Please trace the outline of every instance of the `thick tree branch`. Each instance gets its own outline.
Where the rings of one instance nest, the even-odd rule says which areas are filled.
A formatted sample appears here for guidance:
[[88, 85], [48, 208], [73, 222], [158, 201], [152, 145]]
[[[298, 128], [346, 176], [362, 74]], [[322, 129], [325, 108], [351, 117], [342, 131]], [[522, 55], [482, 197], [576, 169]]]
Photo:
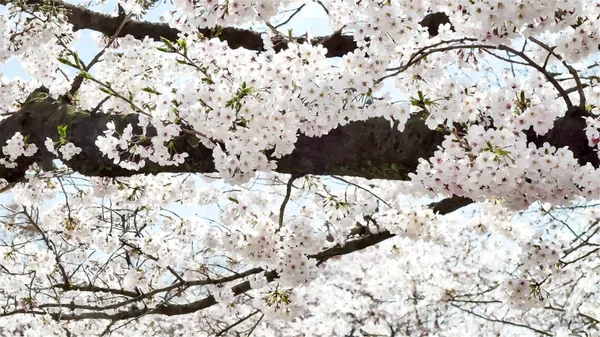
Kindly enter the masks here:
[[[103, 13], [99, 13], [82, 7], [69, 4], [59, 0], [54, 0], [53, 3], [68, 10], [67, 19], [69, 23], [73, 25], [73, 30], [89, 29], [102, 33], [106, 36], [111, 36], [116, 33], [124, 18], [117, 16], [111, 16]], [[264, 51], [264, 45], [260, 33], [251, 30], [228, 27], [224, 27], [217, 36], [215, 29], [203, 28], [197, 31], [208, 38], [218, 37], [222, 41], [226, 41], [231, 49], [243, 48], [256, 51]], [[122, 37], [130, 35], [137, 39], [142, 40], [147, 36], [152, 39], [159, 41], [161, 37], [174, 41], [178, 39], [179, 30], [172, 28], [168, 24], [142, 21], [130, 21], [118, 32], [117, 37]], [[357, 45], [352, 36], [344, 35], [339, 32], [329, 36], [317, 37], [310, 41], [314, 44], [321, 44], [328, 50], [327, 57], [341, 56], [356, 49]], [[287, 47], [287, 41], [274, 41], [274, 50], [279, 51]], [[27, 0], [28, 4], [35, 5], [40, 4], [43, 0]], [[9, 0], [0, 0], [0, 5], [7, 5]], [[306, 42], [306, 38], [298, 37], [298, 43]]]
[[[16, 131], [29, 138], [29, 142], [38, 145], [38, 153], [31, 157], [20, 157], [17, 161], [18, 166], [12, 170], [0, 165], [0, 179], [6, 179], [9, 183], [22, 181], [26, 170], [36, 161], [42, 168], [50, 170], [55, 156], [45, 149], [44, 142], [47, 137], [58, 140], [58, 126], [67, 125], [68, 139], [82, 149], [81, 153], [65, 164], [85, 176], [102, 176], [106, 177], [129, 176], [136, 174], [156, 174], [162, 172], [180, 172], [209, 173], [215, 171], [212, 151], [185, 135], [173, 141], [177, 152], [187, 152], [189, 156], [184, 164], [177, 166], [162, 166], [149, 162], [140, 171], [131, 171], [120, 167], [101, 154], [94, 142], [99, 136], [103, 136], [108, 122], [114, 122], [119, 132], [130, 122], [134, 127], [134, 133], [142, 133], [137, 126], [138, 116], [134, 114], [124, 115], [90, 114], [60, 100], [54, 100], [43, 87], [31, 94], [20, 110], [0, 122], [0, 148]], [[440, 145], [444, 137], [443, 133], [430, 130], [417, 114], [408, 121], [403, 132], [389, 126], [389, 122], [382, 118], [375, 118], [338, 127], [325, 136], [312, 138], [300, 134], [294, 152], [277, 161], [277, 172], [293, 174], [299, 176], [308, 174], [357, 176], [373, 179], [408, 180], [408, 174], [416, 170], [419, 158], [430, 158]], [[545, 142], [557, 147], [569, 147], [581, 164], [590, 163], [598, 168], [600, 161], [593, 148], [588, 146], [585, 131], [585, 121], [580, 114], [570, 114], [556, 120], [553, 129], [544, 136], [538, 136], [532, 131], [528, 133], [528, 140], [540, 146]], [[152, 137], [156, 131], [150, 128], [147, 134]]]
[[[95, 143], [98, 136], [104, 136], [107, 122], [114, 122], [119, 132], [130, 122], [134, 127], [134, 133], [142, 133], [136, 126], [139, 117], [135, 114], [123, 115], [90, 114], [80, 110], [65, 102], [51, 98], [45, 89], [39, 89], [34, 92], [19, 110], [5, 120], [0, 121], [0, 146], [5, 145], [7, 140], [16, 132], [29, 136], [29, 143], [35, 143], [39, 149], [37, 154], [32, 157], [19, 157], [16, 168], [10, 170], [0, 165], [0, 177], [10, 182], [21, 181], [30, 164], [37, 162], [44, 168], [52, 168], [51, 162], [56, 157], [46, 150], [44, 144], [46, 136], [58, 140], [58, 126], [67, 125], [68, 139], [83, 150], [66, 164], [74, 170], [86, 176], [102, 176], [106, 177], [129, 176], [140, 173], [183, 172], [210, 173], [215, 171], [211, 150], [188, 138], [194, 136], [187, 135], [180, 137], [174, 141], [176, 151], [190, 153], [185, 163], [179, 166], [161, 166], [148, 162], [145, 167], [138, 171], [130, 171], [120, 167], [100, 153]], [[429, 158], [442, 142], [443, 134], [428, 129], [419, 116], [415, 116], [407, 123], [404, 133], [390, 127], [389, 121], [382, 118], [353, 123], [333, 130], [327, 135], [317, 138], [300, 135], [294, 152], [278, 161], [277, 172], [293, 174], [297, 176], [309, 174], [318, 175], [344, 175], [396, 180], [407, 180], [409, 174], [415, 170], [418, 164], [418, 158]], [[147, 135], [155, 135], [155, 130], [150, 128]]]
[[[157, 41], [162, 37], [174, 41], [178, 39], [179, 30], [172, 28], [167, 24], [142, 21], [130, 21], [119, 31], [123, 18], [119, 16], [112, 16], [102, 13], [95, 12], [82, 7], [69, 4], [59, 0], [52, 0], [55, 5], [63, 7], [68, 10], [67, 19], [73, 26], [73, 30], [89, 29], [102, 33], [107, 36], [115, 35], [119, 37], [130, 35], [137, 39], [142, 40], [147, 36]], [[217, 36], [216, 30], [205, 28], [199, 29], [198, 32], [209, 38], [217, 37], [222, 41], [226, 41], [231, 49], [243, 48], [256, 51], [264, 51], [264, 45], [260, 33], [251, 30], [228, 27], [224, 27]], [[343, 34], [339, 31], [331, 35], [313, 38], [310, 42], [315, 45], [320, 44], [328, 50], [326, 57], [340, 57], [356, 49], [357, 45], [352, 36]], [[426, 15], [420, 24], [427, 28], [431, 36], [437, 35], [439, 25], [450, 22], [448, 18], [444, 13], [439, 12]], [[287, 41], [273, 41], [273, 47], [277, 51], [287, 48]], [[40, 4], [43, 0], [27, 0], [28, 4], [35, 5]], [[295, 39], [300, 43], [308, 42], [306, 38], [300, 37]], [[9, 0], [0, 0], [0, 5], [7, 5]]]

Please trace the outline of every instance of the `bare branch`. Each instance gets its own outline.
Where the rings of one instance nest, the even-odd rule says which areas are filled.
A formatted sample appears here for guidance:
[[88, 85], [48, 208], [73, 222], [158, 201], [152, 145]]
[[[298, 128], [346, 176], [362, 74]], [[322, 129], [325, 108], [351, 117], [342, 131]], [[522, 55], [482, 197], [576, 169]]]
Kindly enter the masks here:
[[497, 319], [485, 316], [477, 313], [471, 310], [463, 308], [451, 302], [450, 305], [464, 312], [474, 315], [474, 316], [491, 322], [495, 322], [523, 328], [527, 329], [546, 336], [553, 336], [552, 334], [546, 331], [523, 324], [505, 320], [501, 319]]
[[[585, 95], [583, 91], [584, 87], [582, 85], [581, 80], [577, 71], [559, 55], [554, 51], [555, 47], [551, 47], [535, 38], [536, 37], [529, 37], [529, 41], [530, 40], [538, 45], [544, 49], [548, 51], [549, 55], [551, 55], [555, 57], [562, 62], [563, 65], [567, 68], [569, 72], [573, 77], [576, 83], [576, 87], [579, 95], [580, 96], [579, 107], [585, 109], [586, 100]], [[546, 65], [547, 59], [545, 63]]]
[[294, 18], [306, 5], [306, 3], [303, 3], [302, 5], [295, 9], [293, 13], [284, 21], [283, 22], [276, 25], [275, 28], [278, 28], [290, 22], [290, 20]]
[[[101, 56], [105, 53], [106, 49], [110, 48], [111, 46], [119, 35], [126, 23], [131, 20], [132, 16], [130, 14], [125, 16], [116, 31], [109, 40], [103, 49], [94, 56], [94, 57], [85, 68], [85, 71], [89, 71], [100, 59]], [[79, 89], [83, 81], [84, 78], [81, 74], [76, 77], [69, 91], [69, 96], [73, 97]]]
[[292, 175], [288, 181], [286, 185], [286, 193], [282, 203], [280, 207], [280, 210], [278, 220], [279, 227], [278, 227], [277, 231], [281, 230], [283, 226], [284, 214], [286, 206], [291, 196], [291, 192], [294, 180], [298, 177]]

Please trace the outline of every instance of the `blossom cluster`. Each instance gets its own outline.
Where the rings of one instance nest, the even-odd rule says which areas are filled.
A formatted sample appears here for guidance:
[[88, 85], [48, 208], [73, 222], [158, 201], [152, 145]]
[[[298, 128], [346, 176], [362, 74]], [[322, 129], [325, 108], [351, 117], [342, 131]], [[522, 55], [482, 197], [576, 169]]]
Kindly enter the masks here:
[[30, 157], [34, 155], [38, 149], [36, 145], [32, 143], [27, 143], [27, 137], [25, 137], [19, 132], [17, 132], [8, 140], [5, 146], [2, 146], [2, 153], [6, 158], [0, 158], [0, 164], [8, 168], [13, 168], [17, 166], [16, 161], [20, 156]]
[[[589, 142], [589, 146], [596, 147], [600, 150], [600, 117], [586, 117], [586, 127], [585, 131]], [[600, 152], [599, 155], [600, 157]]]
[[[188, 154], [186, 153], [170, 153], [169, 149], [165, 143], [170, 141], [179, 134], [180, 130], [178, 126], [173, 124], [157, 128], [157, 136], [153, 137], [150, 145], [135, 144], [138, 142], [133, 141], [132, 125], [128, 124], [122, 131], [120, 136], [116, 130], [114, 123], [110, 122], [104, 132], [105, 136], [99, 136], [95, 143], [101, 152], [105, 153], [109, 159], [113, 160], [113, 164], [118, 164], [122, 167], [132, 170], [137, 170], [145, 166], [146, 159], [164, 165], [178, 165], [183, 163]], [[140, 118], [140, 125], [146, 126], [147, 122]], [[144, 138], [143, 134], [138, 137], [140, 143]], [[119, 138], [115, 137], [116, 134]]]
[[429, 188], [432, 194], [440, 193], [461, 195], [476, 199], [492, 196], [503, 199], [510, 205], [517, 208], [526, 206], [537, 200], [545, 200], [558, 204], [566, 202], [573, 195], [580, 195], [596, 199], [600, 192], [594, 178], [599, 172], [591, 166], [579, 166], [572, 153], [566, 148], [557, 149], [546, 143], [540, 149], [531, 143], [527, 143], [525, 138], [507, 130], [485, 130], [479, 126], [472, 126], [467, 132], [464, 142], [459, 141], [453, 136], [448, 136], [442, 145], [443, 150], [437, 151], [431, 161], [421, 160], [417, 173], [412, 176], [413, 182], [418, 182]]
[[[108, 49], [105, 54], [106, 71], [93, 76], [99, 81], [86, 82], [81, 91], [81, 103], [91, 108], [104, 98], [99, 83], [111, 83], [110, 90], [123, 95], [111, 97], [104, 105], [105, 110], [140, 114], [139, 127], [155, 127], [158, 133], [145, 145], [139, 145], [142, 135], [133, 135], [130, 127], [99, 137], [97, 144], [102, 152], [119, 165], [134, 170], [143, 167], [148, 160], [164, 165], [179, 165], [186, 161], [187, 153], [175, 153], [169, 145], [174, 139], [192, 134], [205, 146], [215, 149], [213, 156], [216, 168], [228, 182], [241, 183], [249, 180], [257, 172], [276, 169], [276, 159], [293, 152], [298, 133], [313, 137], [325, 134], [337, 126], [374, 117], [384, 117], [395, 122], [401, 131], [409, 117], [427, 107], [425, 122], [432, 129], [442, 126], [452, 128], [453, 123], [468, 123], [466, 131], [454, 130], [443, 147], [449, 155], [442, 160], [460, 162], [474, 169], [465, 176], [431, 176], [429, 180], [417, 178], [413, 181], [428, 191], [447, 194], [452, 192], [476, 198], [488, 196], [496, 187], [487, 183], [491, 179], [510, 193], [494, 193], [520, 208], [537, 199], [549, 198], [560, 204], [572, 195], [598, 196], [597, 188], [587, 185], [584, 177], [599, 173], [591, 169], [572, 166], [571, 154], [563, 148], [541, 157], [547, 164], [560, 164], [550, 169], [552, 176], [542, 183], [546, 193], [530, 190], [545, 172], [543, 165], [533, 177], [517, 174], [521, 167], [536, 167], [537, 159], [524, 135], [531, 127], [537, 135], [545, 135], [565, 111], [554, 87], [540, 73], [531, 74], [519, 81], [507, 72], [498, 88], [487, 79], [477, 82], [477, 88], [491, 88], [485, 93], [463, 80], [458, 84], [454, 79], [461, 74], [444, 65], [458, 64], [477, 69], [477, 59], [483, 58], [483, 51], [469, 52], [469, 41], [479, 41], [486, 45], [503, 44], [514, 46], [516, 36], [537, 37], [555, 48], [556, 57], [547, 57], [543, 44], [534, 44], [531, 59], [554, 66], [586, 59], [597, 38], [595, 20], [580, 20], [576, 13], [593, 13], [598, 9], [580, 1], [543, 3], [532, 1], [509, 3], [459, 1], [452, 4], [434, 1], [427, 4], [357, 2], [351, 5], [336, 1], [328, 1], [332, 25], [354, 33], [359, 49], [343, 55], [337, 67], [325, 58], [326, 50], [320, 45], [289, 43], [286, 49], [275, 53], [267, 43], [265, 53], [242, 49], [230, 50], [224, 41], [204, 38], [196, 34], [180, 35], [182, 44], [157, 52], [162, 43], [128, 37], [119, 40], [119, 48]], [[264, 23], [279, 9], [289, 5], [285, 0], [267, 5], [254, 1], [216, 2], [205, 4], [182, 3], [175, 11], [181, 18], [170, 23], [186, 33], [192, 33], [192, 28], [219, 24]], [[417, 62], [394, 76], [394, 89], [405, 90], [417, 104], [398, 104], [384, 94], [384, 78], [398, 66], [410, 63], [420, 51], [428, 51], [437, 46], [460, 47], [467, 48], [458, 52], [435, 52], [428, 56], [428, 62]], [[427, 15], [428, 10], [443, 10], [454, 21], [464, 22], [461, 26], [441, 25], [439, 36], [429, 38], [427, 30], [419, 26], [417, 18]], [[502, 132], [514, 143], [485, 140], [486, 149], [457, 146], [463, 150], [455, 153], [448, 142], [468, 142], [467, 135], [481, 134], [480, 125], [488, 132]], [[586, 131], [592, 147], [597, 137], [592, 117]], [[406, 42], [399, 46], [387, 31], [396, 31]], [[557, 177], [574, 168], [570, 181]], [[558, 9], [562, 10], [553, 23], [548, 18]], [[53, 28], [62, 30], [61, 20], [53, 20]], [[433, 162], [432, 166], [444, 172], [452, 171]], [[37, 36], [34, 30], [25, 29], [24, 36]], [[352, 23], [346, 22], [348, 17], [366, 18]], [[180, 77], [182, 67], [188, 67], [190, 72]], [[123, 132], [122, 139], [114, 138], [115, 132]], [[131, 103], [121, 99], [129, 92]], [[264, 36], [278, 37], [273, 31]], [[481, 162], [473, 166], [474, 156]], [[124, 1], [123, 6], [130, 8], [132, 4]], [[460, 181], [460, 189], [452, 186]], [[61, 87], [53, 82], [52, 88]]]
[[[600, 169], [576, 156], [573, 150], [541, 141], [565, 115], [569, 107], [585, 101], [586, 118], [578, 117], [589, 148], [599, 149], [598, 83], [583, 75], [597, 46], [600, 8], [592, 1], [535, 0], [319, 1], [333, 29], [352, 36], [356, 46], [335, 61], [327, 57], [329, 51], [309, 34], [299, 39], [274, 30], [268, 20], [293, 2], [241, 0], [182, 1], [167, 13], [169, 25], [182, 31], [177, 41], [121, 37], [102, 53], [101, 68], [85, 69], [85, 79], [73, 100], [78, 107], [114, 120], [93, 143], [113, 164], [134, 171], [153, 163], [163, 166], [185, 164], [192, 152], [178, 152], [178, 147], [211, 149], [217, 179], [206, 173], [201, 180], [193, 174], [86, 178], [69, 171], [44, 172], [14, 186], [0, 217], [0, 282], [7, 291], [0, 291], [0, 335], [63, 334], [65, 328], [75, 335], [101, 334], [121, 318], [130, 325], [109, 332], [113, 335], [231, 335], [288, 336], [386, 335], [432, 333], [442, 336], [483, 335], [565, 334], [564, 330], [597, 331], [600, 297], [597, 286], [599, 212], [584, 211], [598, 206], [590, 202], [579, 205], [571, 202], [600, 198]], [[321, 137], [341, 126], [382, 117], [402, 133], [420, 120], [443, 140], [431, 158], [422, 158], [407, 183], [342, 177], [288, 176], [274, 173], [279, 159], [294, 152], [301, 137]], [[1, 79], [0, 109], [19, 110], [20, 94], [3, 95], [6, 91], [46, 85], [55, 97], [69, 91], [73, 68], [82, 73], [75, 50], [81, 36], [74, 34], [63, 12], [51, 16], [36, 7], [27, 9], [11, 4], [8, 15], [0, 15], [0, 63], [15, 56], [34, 79], [29, 84]], [[198, 27], [266, 25], [262, 50], [231, 49], [227, 41], [198, 35]], [[32, 144], [18, 132], [3, 145], [1, 164], [10, 169], [21, 156], [33, 156], [42, 144]], [[435, 214], [431, 198], [452, 196], [470, 197], [478, 205], [449, 214]], [[46, 137], [45, 149], [66, 161], [76, 160], [84, 145], [62, 139], [57, 143]], [[438, 27], [437, 37], [419, 23], [426, 15], [442, 10], [451, 21]], [[118, 1], [126, 12], [142, 16], [146, 9], [138, 1]], [[98, 34], [92, 38], [101, 50], [106, 47], [106, 39]], [[543, 208], [530, 206], [544, 200]]]
[[[82, 149], [76, 146], [72, 142], [68, 142], [59, 145], [58, 149], [61, 153], [63, 159], [69, 161], [75, 155], [81, 153]], [[57, 153], [53, 140], [50, 138], [46, 138], [45, 145], [47, 150], [52, 153], [58, 156], [58, 151]]]
[[[72, 48], [79, 39], [79, 33], [74, 33], [71, 25], [67, 24], [66, 11], [58, 6], [51, 12], [40, 10], [33, 10], [27, 7], [23, 1], [9, 1], [6, 6], [7, 14], [0, 16], [0, 31], [2, 35], [0, 46], [0, 64], [3, 64], [13, 57], [17, 60], [20, 66], [31, 78], [28, 84], [34, 87], [45, 86], [55, 98], [63, 94], [70, 89], [70, 80], [62, 73], [67, 67], [61, 67], [57, 59], [65, 52], [64, 48]], [[2, 101], [8, 99], [12, 96], [3, 96]]]

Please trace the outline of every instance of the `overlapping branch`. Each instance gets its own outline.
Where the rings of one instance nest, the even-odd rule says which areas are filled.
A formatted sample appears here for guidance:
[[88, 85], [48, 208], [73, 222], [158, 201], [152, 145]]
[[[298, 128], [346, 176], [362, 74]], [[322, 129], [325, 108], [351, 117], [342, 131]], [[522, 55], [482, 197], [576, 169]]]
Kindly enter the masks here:
[[[52, 0], [51, 3], [64, 8], [68, 11], [67, 18], [68, 22], [73, 25], [74, 31], [85, 29], [93, 30], [108, 36], [115, 34], [123, 21], [122, 17], [109, 15], [93, 11], [82, 7], [69, 4], [59, 0]], [[264, 44], [260, 33], [250, 30], [231, 27], [222, 27], [218, 29], [212, 28], [202, 28], [197, 31], [208, 38], [217, 37], [222, 41], [226, 41], [231, 49], [242, 48], [257, 51], [264, 51]], [[177, 40], [180, 31], [164, 23], [131, 20], [118, 32], [117, 37], [122, 37], [130, 35], [137, 39], [141, 40], [147, 37], [159, 41], [161, 37], [173, 41]], [[352, 36], [338, 32], [332, 35], [313, 38], [310, 42], [314, 44], [321, 44], [328, 50], [327, 57], [341, 56], [356, 49], [357, 45]], [[278, 51], [284, 49], [288, 44], [284, 41], [274, 41], [274, 49]], [[41, 4], [45, 0], [28, 0], [27, 3], [33, 5]], [[306, 38], [300, 37], [296, 39], [301, 43], [306, 42]], [[0, 0], [0, 5], [5, 5], [10, 2], [6, 0]]]
[[[255, 275], [262, 274], [269, 283], [280, 277], [276, 271], [268, 271], [261, 268], [253, 268], [242, 272], [219, 278], [186, 281], [180, 280], [171, 285], [153, 290], [144, 294], [131, 291], [101, 287], [89, 284], [72, 284], [68, 281], [62, 284], [54, 284], [53, 288], [61, 289], [66, 292], [71, 291], [101, 293], [108, 293], [123, 296], [123, 300], [111, 305], [100, 306], [74, 303], [42, 304], [32, 309], [18, 309], [0, 314], [0, 317], [25, 313], [48, 314], [56, 320], [66, 320], [102, 319], [114, 321], [130, 319], [146, 315], [164, 315], [171, 316], [189, 314], [212, 306], [218, 303], [216, 298], [212, 295], [186, 304], [172, 304], [167, 301], [155, 307], [145, 305], [144, 302], [156, 296], [177, 290], [184, 290], [194, 287], [206, 285], [221, 285]], [[318, 265], [333, 257], [343, 256], [372, 246], [395, 235], [387, 231], [368, 235], [348, 242], [342, 246], [337, 246], [307, 257], [316, 261]], [[445, 214], [452, 212], [470, 203], [470, 199], [454, 197], [429, 205], [436, 213]], [[230, 288], [234, 296], [244, 294], [252, 289], [250, 281], [244, 281]], [[58, 312], [53, 309], [68, 310], [69, 312]], [[86, 312], [71, 313], [75, 310], [82, 310]]]
[[[184, 164], [177, 166], [162, 166], [150, 162], [138, 171], [130, 171], [115, 164], [101, 153], [95, 143], [98, 136], [103, 136], [107, 123], [113, 122], [119, 132], [128, 124], [137, 125], [138, 116], [134, 114], [124, 115], [91, 114], [60, 100], [54, 100], [43, 88], [32, 93], [20, 110], [0, 122], [0, 144], [5, 144], [8, 139], [17, 132], [30, 137], [28, 142], [38, 144], [38, 153], [31, 157], [19, 157], [16, 168], [0, 167], [0, 178], [12, 182], [22, 181], [29, 166], [36, 162], [43, 168], [51, 169], [55, 155], [47, 151], [43, 145], [46, 137], [57, 137], [58, 126], [66, 125], [69, 131], [69, 139], [83, 151], [65, 164], [83, 175], [111, 177], [172, 172], [210, 173], [215, 171], [212, 151], [185, 135], [174, 140], [174, 151], [187, 152], [189, 156]], [[277, 161], [277, 172], [298, 175], [338, 175], [357, 176], [373, 179], [408, 180], [408, 174], [416, 170], [419, 158], [430, 158], [440, 145], [444, 136], [442, 132], [431, 130], [422, 122], [420, 114], [416, 114], [407, 123], [403, 133], [389, 126], [389, 122], [382, 118], [375, 118], [338, 127], [325, 136], [317, 138], [300, 135], [293, 152]], [[529, 141], [541, 146], [545, 141], [556, 147], [568, 146], [581, 164], [590, 163], [598, 168], [600, 161], [593, 148], [588, 146], [585, 132], [586, 122], [577, 114], [571, 114], [556, 120], [553, 129], [543, 136], [539, 136], [532, 132], [528, 134]], [[149, 128], [147, 136], [156, 135], [154, 128]], [[134, 127], [134, 134], [142, 131]]]
[[[10, 182], [22, 180], [25, 172], [32, 163], [36, 162], [51, 169], [51, 161], [56, 158], [52, 153], [48, 152], [43, 145], [46, 137], [57, 137], [58, 125], [67, 125], [69, 140], [81, 148], [82, 152], [66, 163], [74, 170], [86, 176], [103, 176], [107, 177], [128, 176], [139, 174], [155, 174], [161, 172], [184, 172], [207, 173], [215, 171], [211, 150], [185, 136], [180, 137], [174, 141], [175, 151], [190, 153], [184, 164], [177, 166], [161, 166], [150, 162], [138, 171], [131, 171], [120, 167], [102, 155], [95, 143], [98, 136], [102, 136], [108, 122], [114, 122], [119, 133], [127, 124], [137, 125], [138, 116], [134, 114], [126, 115], [110, 115], [104, 114], [92, 115], [65, 102], [51, 98], [43, 88], [32, 94], [20, 110], [1, 122], [0, 144], [6, 144], [7, 139], [17, 132], [30, 137], [29, 142], [37, 144], [39, 149], [37, 154], [32, 157], [20, 157], [17, 168], [11, 169], [0, 166], [0, 177]], [[344, 175], [396, 180], [406, 180], [409, 173], [416, 169], [419, 158], [431, 156], [443, 139], [443, 134], [431, 130], [420, 120], [420, 116], [416, 115], [407, 124], [404, 133], [390, 127], [389, 121], [382, 118], [353, 123], [333, 130], [323, 137], [316, 138], [300, 135], [293, 153], [277, 161], [277, 172], [293, 174], [299, 176], [308, 174], [319, 175]], [[146, 135], [152, 136], [157, 133], [150, 127]], [[142, 134], [134, 126], [134, 133]]]
[[[51, 3], [67, 10], [67, 21], [73, 25], [73, 30], [90, 29], [101, 33], [107, 36], [113, 36], [122, 37], [130, 35], [137, 39], [141, 40], [147, 37], [157, 41], [163, 38], [173, 41], [177, 40], [180, 31], [164, 23], [131, 20], [120, 29], [123, 20], [122, 16], [113, 16], [93, 11], [82, 7], [69, 4], [60, 0], [26, 0], [27, 3], [34, 6], [43, 3]], [[222, 41], [226, 41], [229, 47], [233, 49], [242, 48], [257, 51], [264, 51], [264, 44], [260, 32], [232, 27], [213, 27], [211, 28], [201, 28], [197, 31], [208, 38], [218, 37]], [[298, 43], [310, 42], [314, 45], [320, 44], [327, 49], [326, 57], [339, 57], [351, 52], [357, 48], [357, 44], [352, 35], [344, 35], [340, 30], [330, 35], [312, 38], [309, 42], [304, 36], [295, 38]], [[426, 15], [420, 23], [429, 30], [430, 35], [434, 36], [438, 34], [438, 25], [450, 22], [448, 18], [444, 13], [437, 12]], [[277, 51], [287, 48], [287, 41], [273, 41], [273, 48]], [[0, 5], [6, 5], [11, 1], [5, 0], [0, 0]]]
[[[277, 161], [277, 172], [299, 175], [346, 175], [381, 179], [404, 180], [416, 169], [419, 158], [429, 158], [441, 144], [444, 134], [427, 128], [419, 115], [415, 115], [408, 122], [403, 133], [391, 128], [387, 120], [375, 118], [338, 127], [323, 137], [313, 138], [300, 135], [293, 153]], [[0, 167], [0, 178], [13, 182], [22, 181], [26, 170], [35, 162], [50, 170], [55, 156], [42, 146], [46, 137], [53, 137], [61, 124], [68, 127], [70, 140], [82, 149], [81, 153], [65, 164], [83, 175], [111, 177], [168, 172], [187, 172], [206, 173], [215, 171], [212, 151], [186, 136], [174, 141], [174, 150], [190, 154], [185, 163], [179, 166], [161, 166], [149, 163], [139, 171], [130, 171], [120, 167], [102, 155], [95, 144], [97, 137], [103, 135], [107, 122], [114, 122], [120, 132], [127, 124], [137, 125], [137, 115], [92, 115], [64, 101], [51, 98], [46, 89], [42, 88], [32, 93], [21, 109], [0, 122], [0, 146], [17, 131], [29, 136], [29, 142], [38, 144], [39, 151], [34, 157], [20, 158], [15, 169]], [[585, 123], [579, 114], [568, 114], [556, 121], [552, 130], [543, 137], [529, 132], [528, 140], [541, 146], [545, 141], [557, 147], [568, 146], [581, 163], [591, 163], [597, 168], [600, 164], [598, 157], [588, 145], [584, 131]], [[165, 303], [154, 308], [144, 307], [114, 312], [99, 309], [93, 312], [52, 314], [57, 319], [66, 320], [91, 319], [123, 320], [149, 314], [182, 315], [207, 308], [217, 303], [215, 296], [208, 297], [186, 304]], [[122, 23], [122, 18], [110, 16], [54, 0], [69, 10], [68, 19], [75, 29], [91, 29], [107, 35], [115, 34]], [[342, 246], [336, 246], [309, 257], [321, 264], [329, 259], [361, 250], [393, 237], [392, 233], [385, 231], [348, 241]], [[164, 38], [175, 40], [179, 32], [165, 24], [131, 21], [122, 26], [118, 36], [131, 35], [139, 39], [149, 36], [154, 39]], [[225, 27], [218, 37], [231, 47], [260, 51], [264, 48], [260, 34], [249, 30]], [[339, 33], [311, 40], [312, 44], [321, 44], [328, 50], [327, 57], [341, 56], [357, 48], [353, 37]], [[179, 280], [171, 289], [229, 282], [262, 273], [269, 283], [278, 277], [277, 272], [254, 268], [243, 273], [210, 282]], [[74, 290], [112, 293], [127, 297], [126, 304], [142, 301], [157, 292], [141, 295], [129, 291], [102, 288], [91, 285], [70, 285], [66, 282], [55, 286], [66, 291]], [[470, 199], [454, 197], [430, 206], [438, 213], [446, 214], [470, 203]], [[437, 33], [437, 26], [448, 18], [441, 13], [435, 13], [427, 16], [422, 22], [433, 36]], [[251, 290], [250, 281], [245, 281], [230, 288], [236, 296]], [[557, 89], [568, 105], [570, 101], [559, 85]], [[214, 36], [212, 30], [204, 29], [199, 31], [209, 37]], [[525, 58], [528, 64], [539, 70], [544, 68]], [[424, 53], [415, 57], [413, 64], [429, 54]], [[496, 46], [487, 49], [507, 50], [517, 55], [515, 51]], [[67, 303], [65, 309], [85, 309], [74, 304], [69, 308]], [[275, 44], [275, 50], [283, 49], [285, 44]], [[151, 127], [147, 134], [152, 137], [156, 132]], [[39, 0], [30, 0], [31, 4], [41, 3]], [[6, 4], [7, 0], [0, 0], [0, 4]], [[571, 105], [570, 109], [583, 109]], [[19, 310], [9, 314], [23, 313]], [[411, 66], [410, 62], [402, 67]]]

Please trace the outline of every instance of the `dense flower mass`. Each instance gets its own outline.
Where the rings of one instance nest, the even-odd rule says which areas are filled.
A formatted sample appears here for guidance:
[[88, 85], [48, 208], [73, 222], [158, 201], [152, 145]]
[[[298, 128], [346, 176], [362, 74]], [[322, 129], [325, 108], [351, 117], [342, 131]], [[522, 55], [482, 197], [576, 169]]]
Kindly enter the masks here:
[[[600, 205], [600, 87], [599, 82], [600, 0], [404, 0], [257, 1], [253, 0], [143, 0], [93, 1], [80, 6], [58, 0], [0, 0], [0, 336], [600, 336]], [[304, 23], [320, 22], [310, 30]]]

